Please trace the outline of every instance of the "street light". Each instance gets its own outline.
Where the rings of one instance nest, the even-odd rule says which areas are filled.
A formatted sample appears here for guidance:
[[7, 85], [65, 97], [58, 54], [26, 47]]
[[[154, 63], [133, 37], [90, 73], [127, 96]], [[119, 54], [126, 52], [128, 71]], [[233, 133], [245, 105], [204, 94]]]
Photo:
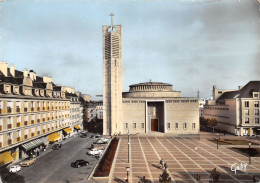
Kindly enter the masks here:
[[130, 141], [129, 143], [130, 139], [130, 137], [129, 134], [130, 136], [129, 131], [129, 127], [128, 129], [128, 164], [129, 162], [129, 151]]
[[251, 143], [249, 143], [248, 153], [249, 161], [249, 165], [251, 165], [251, 159], [250, 155], [251, 151]]
[[219, 134], [217, 134], [217, 150], [218, 148], [218, 144], [219, 138]]
[[128, 183], [128, 174], [130, 173], [128, 173], [130, 170], [129, 166], [128, 168], [127, 166], [127, 177], [126, 182]]

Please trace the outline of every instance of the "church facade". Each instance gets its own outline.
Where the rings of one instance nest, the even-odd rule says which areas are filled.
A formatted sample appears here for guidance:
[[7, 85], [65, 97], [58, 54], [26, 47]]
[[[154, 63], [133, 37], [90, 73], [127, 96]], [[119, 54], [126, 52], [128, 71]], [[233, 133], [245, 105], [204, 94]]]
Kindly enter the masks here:
[[173, 86], [170, 84], [158, 82], [151, 82], [135, 84], [130, 86], [129, 92], [123, 92], [123, 70], [122, 47], [122, 29], [121, 25], [113, 25], [113, 14], [111, 14], [112, 19], [111, 26], [103, 26], [103, 44], [104, 82], [104, 102], [103, 107], [104, 111], [103, 122], [103, 135], [125, 134], [129, 133], [133, 134], [138, 133], [151, 133], [155, 132], [179, 134], [198, 134], [199, 130], [199, 98], [181, 97], [181, 92], [173, 90]]

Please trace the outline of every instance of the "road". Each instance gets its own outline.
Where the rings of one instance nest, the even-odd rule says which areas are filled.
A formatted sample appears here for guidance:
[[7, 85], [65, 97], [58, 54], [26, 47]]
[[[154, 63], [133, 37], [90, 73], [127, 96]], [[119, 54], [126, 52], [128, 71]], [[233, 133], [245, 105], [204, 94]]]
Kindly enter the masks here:
[[[42, 156], [39, 157], [34, 165], [32, 165], [29, 167], [22, 167], [22, 170], [14, 176], [8, 176], [5, 180], [9, 183], [9, 182], [22, 183], [57, 183], [80, 182], [87, 178], [91, 172], [97, 160], [94, 156], [87, 155], [86, 153], [89, 149], [94, 141], [97, 141], [94, 139], [90, 139], [90, 135], [89, 133], [87, 138], [74, 137], [75, 138], [65, 143], [60, 150], [51, 150]], [[78, 159], [83, 159], [89, 161], [89, 165], [78, 168], [73, 168], [69, 165], [74, 161]]]

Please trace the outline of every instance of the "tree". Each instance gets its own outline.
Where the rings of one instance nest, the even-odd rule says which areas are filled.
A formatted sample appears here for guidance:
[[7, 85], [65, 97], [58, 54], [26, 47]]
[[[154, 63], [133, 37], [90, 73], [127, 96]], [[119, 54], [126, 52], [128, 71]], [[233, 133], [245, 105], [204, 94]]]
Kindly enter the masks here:
[[211, 118], [207, 119], [207, 125], [211, 127], [212, 129], [213, 127], [213, 134], [214, 132], [214, 127], [217, 126], [218, 122], [215, 118]]

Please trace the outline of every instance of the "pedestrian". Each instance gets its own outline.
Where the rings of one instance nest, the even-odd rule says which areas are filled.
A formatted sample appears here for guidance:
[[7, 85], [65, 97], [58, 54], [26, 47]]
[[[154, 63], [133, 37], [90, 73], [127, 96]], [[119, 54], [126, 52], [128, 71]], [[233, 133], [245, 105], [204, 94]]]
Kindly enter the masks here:
[[164, 163], [164, 165], [165, 171], [168, 167], [167, 163]]
[[39, 151], [37, 151], [37, 156], [39, 156]]
[[161, 158], [160, 163], [160, 164], [163, 169], [163, 160]]

